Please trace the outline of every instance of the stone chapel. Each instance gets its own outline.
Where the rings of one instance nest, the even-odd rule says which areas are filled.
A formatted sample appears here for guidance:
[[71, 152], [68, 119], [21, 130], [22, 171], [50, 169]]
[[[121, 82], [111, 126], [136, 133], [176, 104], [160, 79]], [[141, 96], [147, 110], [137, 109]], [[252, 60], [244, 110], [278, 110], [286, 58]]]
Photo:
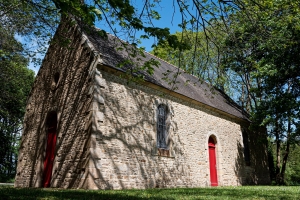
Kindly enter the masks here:
[[[266, 135], [264, 131], [248, 131], [250, 122], [246, 113], [224, 93], [208, 84], [168, 63], [146, 52], [144, 57], [140, 56], [136, 61], [142, 63], [151, 59], [159, 61], [159, 68], [155, 68], [152, 75], [142, 71], [136, 72], [144, 77], [144, 81], [134, 82], [128, 80], [126, 73], [130, 68], [130, 63], [120, 68], [120, 63], [124, 62], [130, 53], [124, 49], [119, 49], [120, 39], [108, 34], [108, 38], [99, 37], [95, 28], [87, 31], [78, 24], [63, 22], [59, 26], [54, 39], [68, 38], [69, 42], [63, 46], [60, 41], [51, 44], [41, 66], [28, 99], [24, 121], [24, 128], [19, 153], [15, 187], [46, 187], [69, 188], [103, 189], [156, 188], [191, 187], [222, 186], [237, 186], [251, 184], [270, 184], [268, 164]], [[170, 79], [176, 77], [176, 88], [168, 83], [164, 76]]]

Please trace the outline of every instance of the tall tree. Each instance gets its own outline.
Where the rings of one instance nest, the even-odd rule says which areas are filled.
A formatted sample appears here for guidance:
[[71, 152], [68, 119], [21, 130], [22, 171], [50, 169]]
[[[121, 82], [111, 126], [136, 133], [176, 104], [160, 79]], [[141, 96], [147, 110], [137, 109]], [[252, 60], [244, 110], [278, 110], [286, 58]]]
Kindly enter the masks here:
[[0, 25], [0, 85], [1, 83], [0, 92], [1, 96], [0, 97], [0, 180], [3, 180], [7, 178], [12, 178], [15, 174], [17, 158], [18, 143], [21, 131], [23, 116], [25, 112], [25, 108], [26, 100], [34, 80], [34, 71], [27, 69], [28, 60], [22, 55], [22, 45], [18, 42], [15, 39], [10, 31], [4, 29]]
[[[253, 113], [252, 118], [257, 126], [264, 125], [268, 126], [270, 136], [275, 138], [276, 146], [276, 180], [278, 184], [283, 184], [285, 171], [291, 144], [298, 142], [299, 130], [299, 94], [300, 64], [297, 58], [299, 54], [300, 29], [299, 18], [299, 1], [284, 1], [262, 1], [258, 3], [254, 3], [251, 1], [244, 1], [247, 6], [250, 14], [246, 16], [244, 12], [236, 12], [230, 16], [230, 23], [231, 31], [226, 42], [226, 47], [224, 53], [228, 56], [223, 59], [224, 65], [238, 73], [244, 73], [247, 78], [249, 87], [247, 93], [249, 96], [247, 103], [251, 104]], [[281, 159], [281, 144], [286, 141], [284, 156]], [[256, 13], [254, 16], [250, 12]]]

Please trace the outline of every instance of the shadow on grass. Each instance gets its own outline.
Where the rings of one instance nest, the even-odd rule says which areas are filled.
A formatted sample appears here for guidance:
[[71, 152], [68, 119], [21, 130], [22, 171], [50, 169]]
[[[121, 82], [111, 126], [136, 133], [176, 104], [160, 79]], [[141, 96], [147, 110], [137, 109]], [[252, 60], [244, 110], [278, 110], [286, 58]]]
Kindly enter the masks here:
[[88, 190], [77, 190], [51, 189], [29, 188], [15, 188], [7, 186], [0, 186], [0, 200], [11, 200], [15, 199], [22, 200], [45, 199], [54, 200], [58, 199], [87, 200], [99, 199], [112, 200], [123, 199], [121, 200], [131, 199], [129, 200], [151, 199], [159, 199], [163, 200], [172, 199], [167, 197], [157, 196], [153, 198], [151, 195], [154, 191], [150, 192], [147, 190]]
[[20, 199], [20, 200], [35, 199], [47, 199], [51, 200], [58, 199], [100, 199], [111, 200], [120, 199], [124, 200], [129, 199], [133, 200], [148, 199], [170, 200], [181, 199], [298, 199], [300, 195], [300, 189], [297, 187], [274, 187], [270, 186], [238, 187], [229, 187], [207, 188], [186, 188], [164, 189], [131, 190], [75, 190], [53, 189], [44, 189], [22, 188], [15, 188], [7, 186], [0, 187], [1, 200]]

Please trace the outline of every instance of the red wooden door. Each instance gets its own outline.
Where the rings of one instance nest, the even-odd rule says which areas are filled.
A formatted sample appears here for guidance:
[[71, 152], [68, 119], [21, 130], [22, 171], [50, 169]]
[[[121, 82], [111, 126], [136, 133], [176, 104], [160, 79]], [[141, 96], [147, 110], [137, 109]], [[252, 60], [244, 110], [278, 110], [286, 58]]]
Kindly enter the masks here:
[[55, 155], [56, 139], [56, 131], [57, 123], [56, 114], [48, 117], [48, 122], [47, 141], [46, 154], [44, 162], [44, 166], [43, 183], [43, 187], [49, 187], [50, 185], [51, 178], [52, 174], [53, 163]]
[[217, 170], [216, 159], [215, 144], [214, 140], [210, 137], [208, 142], [209, 150], [209, 156], [210, 170], [210, 174], [211, 186], [218, 186]]

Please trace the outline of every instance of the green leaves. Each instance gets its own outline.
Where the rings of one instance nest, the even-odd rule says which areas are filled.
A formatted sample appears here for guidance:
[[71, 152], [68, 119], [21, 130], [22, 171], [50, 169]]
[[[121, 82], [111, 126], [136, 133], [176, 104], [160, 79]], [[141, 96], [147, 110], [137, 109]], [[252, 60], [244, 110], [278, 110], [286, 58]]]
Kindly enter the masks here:
[[[225, 86], [226, 78], [223, 70], [217, 65], [218, 55], [217, 47], [210, 41], [206, 40], [205, 32], [200, 32], [196, 33], [191, 31], [186, 31], [182, 33], [178, 32], [160, 41], [157, 46], [154, 47], [153, 54], [177, 66], [185, 71], [198, 77], [201, 81], [205, 80], [213, 85]], [[207, 28], [210, 29], [211, 27]]]
[[1, 83], [0, 92], [0, 164], [0, 182], [3, 177], [13, 178], [14, 177], [16, 165], [16, 154], [18, 146], [17, 145], [22, 125], [22, 122], [25, 111], [26, 100], [34, 80], [34, 72], [28, 69], [27, 68], [28, 60], [23, 55], [23, 50], [21, 44], [15, 40], [11, 32], [0, 26], [0, 48], [1, 46], [0, 55], [0, 85]]
[[226, 40], [224, 51], [228, 55], [223, 61], [223, 65], [241, 75], [244, 86], [247, 90], [243, 94], [242, 98], [246, 98], [246, 102], [251, 105], [253, 125], [268, 127], [270, 137], [275, 138], [278, 150], [284, 140], [288, 146], [284, 157], [284, 161], [277, 159], [277, 175], [279, 183], [282, 183], [285, 171], [285, 164], [287, 160], [289, 145], [298, 140], [297, 134], [299, 126], [298, 125], [300, 109], [300, 87], [299, 83], [300, 77], [300, 62], [297, 58], [300, 53], [300, 44], [299, 23], [300, 18], [299, 11], [299, 1], [293, 1], [293, 3], [287, 0], [275, 1], [263, 1], [258, 3], [246, 0], [244, 0], [245, 9], [247, 9], [246, 15], [243, 11], [238, 11], [230, 16], [230, 25], [231, 31]]

